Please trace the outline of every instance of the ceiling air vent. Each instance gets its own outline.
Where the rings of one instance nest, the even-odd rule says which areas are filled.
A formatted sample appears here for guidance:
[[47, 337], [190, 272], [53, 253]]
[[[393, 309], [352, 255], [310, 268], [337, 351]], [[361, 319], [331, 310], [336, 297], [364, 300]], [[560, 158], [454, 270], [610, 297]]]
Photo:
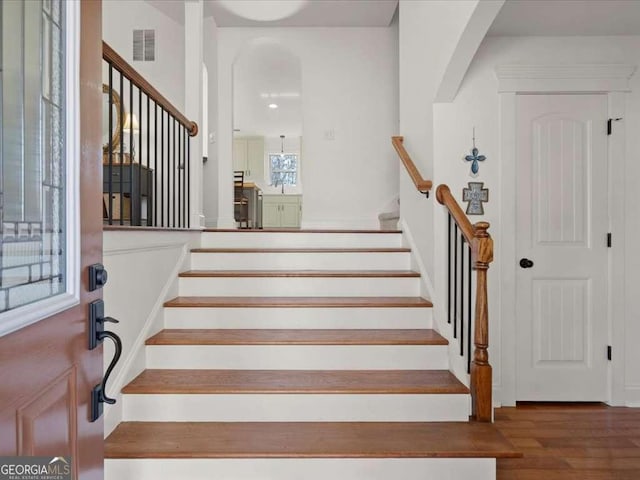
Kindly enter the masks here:
[[147, 30], [137, 29], [133, 31], [133, 61], [155, 61], [155, 30]]

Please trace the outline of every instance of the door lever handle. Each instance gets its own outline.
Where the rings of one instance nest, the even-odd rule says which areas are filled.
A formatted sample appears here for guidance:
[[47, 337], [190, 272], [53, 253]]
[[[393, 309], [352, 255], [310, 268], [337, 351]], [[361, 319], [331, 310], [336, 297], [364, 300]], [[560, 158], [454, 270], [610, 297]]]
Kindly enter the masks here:
[[89, 350], [94, 349], [107, 338], [114, 342], [115, 350], [114, 356], [106, 370], [102, 381], [93, 388], [91, 394], [91, 404], [90, 421], [94, 422], [102, 415], [104, 403], [111, 404], [116, 404], [116, 399], [106, 396], [106, 385], [114, 369], [122, 354], [122, 342], [119, 336], [114, 332], [105, 330], [103, 326], [107, 323], [120, 323], [117, 319], [104, 316], [104, 302], [101, 300], [97, 300], [89, 304]]

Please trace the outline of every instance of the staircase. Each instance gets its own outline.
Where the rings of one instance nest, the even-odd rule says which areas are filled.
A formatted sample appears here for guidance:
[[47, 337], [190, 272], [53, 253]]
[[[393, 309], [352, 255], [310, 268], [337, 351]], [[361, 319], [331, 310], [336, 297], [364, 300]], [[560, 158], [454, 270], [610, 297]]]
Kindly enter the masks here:
[[191, 251], [191, 270], [179, 275], [179, 297], [165, 303], [165, 329], [146, 340], [146, 370], [123, 389], [123, 421], [105, 441], [105, 476], [108, 480], [205, 479], [368, 479], [495, 479], [495, 459], [518, 455], [490, 423], [469, 423], [470, 399], [468, 388], [449, 372], [448, 341], [432, 329], [432, 304], [420, 296], [420, 274], [411, 271], [411, 251], [402, 247], [402, 232], [360, 231], [233, 231], [204, 231], [201, 248]]

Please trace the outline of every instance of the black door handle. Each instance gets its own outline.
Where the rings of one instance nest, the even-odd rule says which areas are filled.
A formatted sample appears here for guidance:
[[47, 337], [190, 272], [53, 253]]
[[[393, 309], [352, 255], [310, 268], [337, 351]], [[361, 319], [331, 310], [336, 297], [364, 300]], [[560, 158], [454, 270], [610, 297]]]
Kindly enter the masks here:
[[105, 330], [104, 323], [120, 323], [116, 319], [104, 316], [104, 304], [102, 300], [97, 300], [89, 304], [89, 349], [95, 349], [106, 337], [114, 342], [115, 348], [114, 356], [107, 369], [101, 382], [93, 387], [91, 394], [91, 407], [90, 418], [91, 422], [95, 421], [102, 415], [104, 403], [111, 404], [116, 404], [116, 399], [106, 396], [106, 384], [122, 353], [122, 342], [120, 338], [116, 333]]
[[525, 268], [530, 268], [534, 266], [534, 262], [526, 258], [522, 258], [519, 263], [520, 267]]

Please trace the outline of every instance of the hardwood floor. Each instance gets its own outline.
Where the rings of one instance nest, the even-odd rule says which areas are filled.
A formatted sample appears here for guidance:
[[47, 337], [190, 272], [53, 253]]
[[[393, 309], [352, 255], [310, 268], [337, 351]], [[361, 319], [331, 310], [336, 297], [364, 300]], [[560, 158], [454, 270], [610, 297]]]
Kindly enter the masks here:
[[428, 329], [254, 329], [164, 329], [146, 341], [146, 345], [447, 345], [448, 341], [434, 330]]
[[420, 297], [218, 297], [184, 297], [180, 296], [164, 303], [164, 307], [184, 307], [205, 308], [236, 307], [240, 308], [249, 307], [261, 307], [265, 308], [272, 307], [308, 308], [351, 307], [355, 308], [370, 307], [393, 307], [400, 308], [405, 307], [409, 308], [413, 307], [432, 308], [432, 302]]
[[140, 394], [167, 393], [186, 394], [247, 394], [252, 393], [353, 394], [466, 394], [469, 390], [452, 374], [446, 370], [274, 370], [189, 370], [147, 369], [124, 388], [122, 393]]
[[122, 422], [105, 441], [105, 458], [427, 458], [431, 457], [458, 458], [512, 457], [519, 455], [490, 424], [457, 422], [422, 423], [418, 422], [244, 422]]
[[412, 278], [421, 277], [418, 272], [406, 270], [191, 270], [179, 274], [179, 277], [196, 277], [203, 278], [226, 277], [252, 277], [256, 278], [271, 277], [277, 278], [282, 277], [289, 278], [293, 277], [306, 278]]
[[495, 427], [524, 455], [522, 459], [498, 459], [498, 480], [640, 480], [640, 409], [609, 407], [599, 404], [533, 404], [519, 404], [517, 408], [498, 408], [495, 413]]

